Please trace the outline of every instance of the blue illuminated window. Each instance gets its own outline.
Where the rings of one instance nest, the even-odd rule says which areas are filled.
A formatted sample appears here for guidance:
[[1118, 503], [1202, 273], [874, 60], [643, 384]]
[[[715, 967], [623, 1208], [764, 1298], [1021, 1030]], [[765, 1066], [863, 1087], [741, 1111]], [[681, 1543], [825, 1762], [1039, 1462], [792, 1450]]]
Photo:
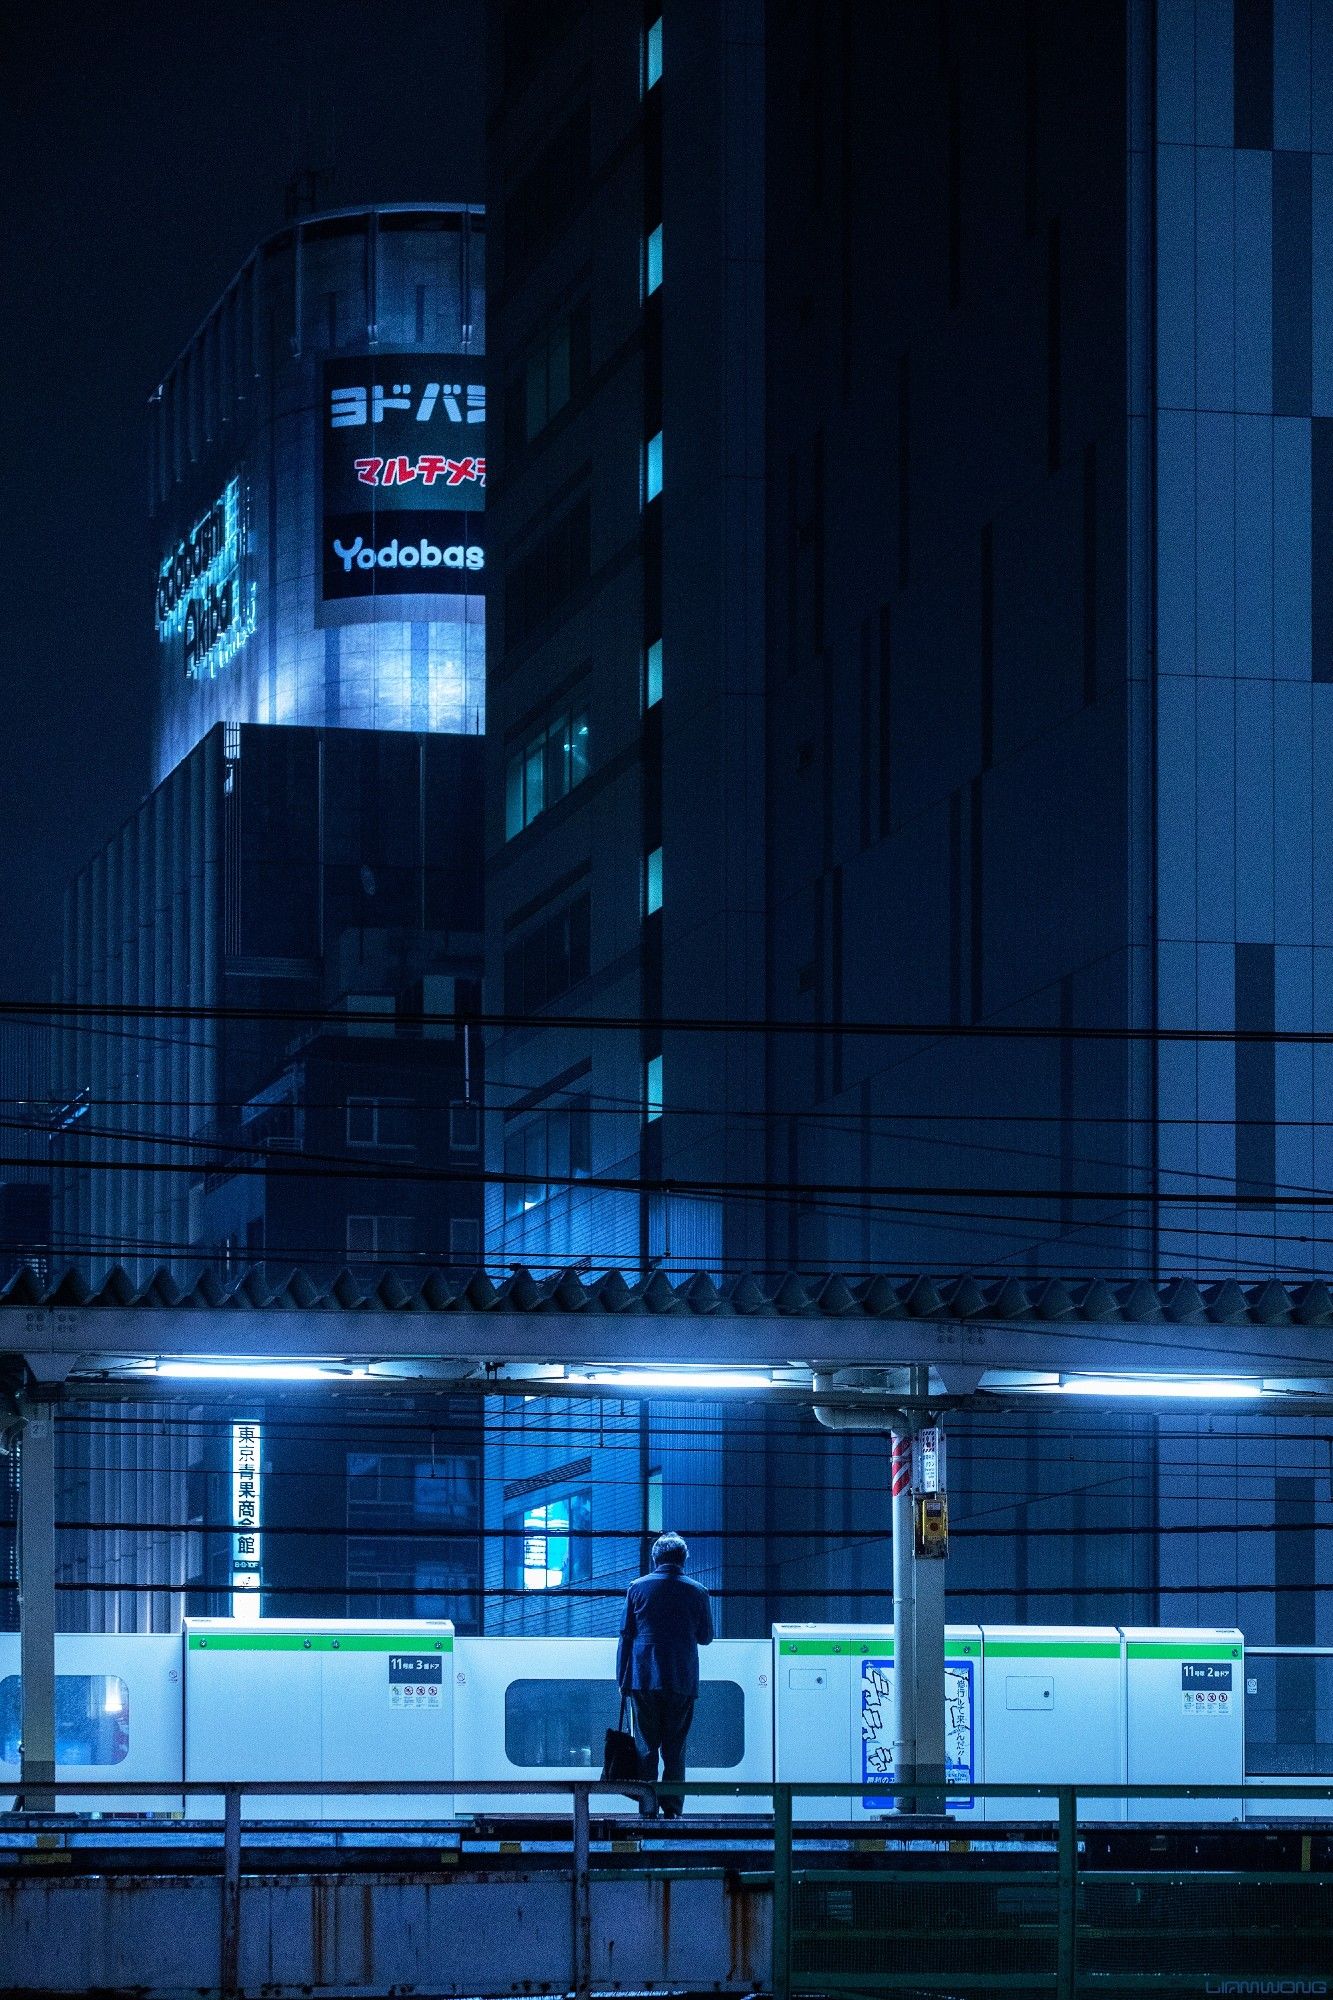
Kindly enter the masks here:
[[505, 838], [511, 839], [549, 807], [556, 804], [589, 775], [589, 726], [587, 709], [561, 708], [512, 751], [506, 763], [505, 796]]
[[663, 642], [659, 637], [647, 649], [645, 661], [645, 708], [651, 708], [662, 699], [663, 687]]
[[660, 430], [645, 446], [645, 499], [650, 502], [660, 495], [663, 482], [663, 438]]
[[660, 15], [647, 30], [645, 38], [645, 92], [652, 89], [661, 81], [663, 62], [663, 22]]
[[525, 1591], [558, 1589], [587, 1578], [591, 1569], [588, 1533], [591, 1522], [590, 1491], [582, 1487], [559, 1497], [506, 1515], [507, 1586]]
[[659, 846], [647, 855], [645, 875], [645, 898], [646, 914], [651, 915], [661, 910], [663, 898], [662, 881], [662, 850]]
[[663, 236], [662, 225], [658, 224], [648, 236], [645, 248], [645, 294], [649, 296], [661, 286], [663, 273]]
[[653, 1122], [663, 1115], [663, 1071], [662, 1056], [658, 1054], [649, 1059], [645, 1068], [645, 1122]]

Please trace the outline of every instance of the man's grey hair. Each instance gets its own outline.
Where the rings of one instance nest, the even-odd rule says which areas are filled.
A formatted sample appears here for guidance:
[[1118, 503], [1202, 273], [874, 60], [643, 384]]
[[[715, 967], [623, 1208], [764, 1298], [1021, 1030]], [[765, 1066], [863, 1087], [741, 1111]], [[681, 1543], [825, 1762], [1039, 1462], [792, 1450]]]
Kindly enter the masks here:
[[688, 1559], [688, 1547], [683, 1537], [675, 1532], [667, 1532], [658, 1537], [653, 1546], [651, 1554], [654, 1566], [665, 1565], [684, 1566]]

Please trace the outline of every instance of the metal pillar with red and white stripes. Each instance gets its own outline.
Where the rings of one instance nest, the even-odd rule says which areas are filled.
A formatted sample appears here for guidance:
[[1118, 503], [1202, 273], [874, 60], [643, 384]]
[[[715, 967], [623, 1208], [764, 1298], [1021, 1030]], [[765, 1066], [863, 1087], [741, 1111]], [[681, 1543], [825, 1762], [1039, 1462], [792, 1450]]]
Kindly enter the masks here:
[[[891, 1454], [894, 1665], [892, 1688], [892, 1754], [895, 1777], [903, 1783], [915, 1783], [917, 1760], [917, 1683], [915, 1593], [916, 1577], [913, 1476], [915, 1428], [892, 1433]], [[899, 1793], [895, 1804], [900, 1812], [915, 1811], [915, 1800], [911, 1793]]]
[[940, 1813], [945, 1772], [945, 1564], [934, 1555], [923, 1555], [918, 1526], [919, 1501], [926, 1491], [936, 1495], [942, 1488], [942, 1433], [936, 1423], [924, 1432], [917, 1421], [929, 1392], [929, 1369], [913, 1366], [909, 1377], [910, 1412], [904, 1414], [904, 1429], [893, 1432], [891, 1452], [894, 1660], [892, 1716], [892, 1741], [895, 1775], [903, 1784], [920, 1788], [897, 1795], [898, 1811]]

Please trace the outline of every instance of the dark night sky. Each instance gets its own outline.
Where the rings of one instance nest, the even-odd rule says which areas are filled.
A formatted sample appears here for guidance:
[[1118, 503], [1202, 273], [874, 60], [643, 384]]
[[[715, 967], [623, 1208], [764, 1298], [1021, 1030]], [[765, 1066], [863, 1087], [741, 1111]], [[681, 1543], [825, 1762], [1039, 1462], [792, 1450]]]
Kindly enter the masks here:
[[65, 883], [111, 834], [146, 789], [153, 662], [152, 579], [157, 550], [146, 519], [144, 408], [149, 393], [256, 240], [281, 225], [292, 166], [333, 149], [332, 206], [379, 200], [481, 199], [483, 116], [480, 49], [483, 0], [209, 0], [194, 6], [45, 0], [9, 13], [0, 68], [6, 212], [4, 431], [10, 446], [4, 481], [0, 640], [6, 694], [0, 768], [0, 996], [47, 996]]

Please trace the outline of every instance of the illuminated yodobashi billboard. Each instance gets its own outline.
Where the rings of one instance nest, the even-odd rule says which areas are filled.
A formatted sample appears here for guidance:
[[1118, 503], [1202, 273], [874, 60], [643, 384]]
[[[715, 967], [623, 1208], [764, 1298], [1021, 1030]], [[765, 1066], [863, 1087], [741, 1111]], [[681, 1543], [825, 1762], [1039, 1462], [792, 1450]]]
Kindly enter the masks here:
[[323, 379], [323, 595], [326, 600], [401, 594], [457, 594], [481, 591], [484, 572], [485, 386], [479, 357], [417, 354], [327, 359]]

